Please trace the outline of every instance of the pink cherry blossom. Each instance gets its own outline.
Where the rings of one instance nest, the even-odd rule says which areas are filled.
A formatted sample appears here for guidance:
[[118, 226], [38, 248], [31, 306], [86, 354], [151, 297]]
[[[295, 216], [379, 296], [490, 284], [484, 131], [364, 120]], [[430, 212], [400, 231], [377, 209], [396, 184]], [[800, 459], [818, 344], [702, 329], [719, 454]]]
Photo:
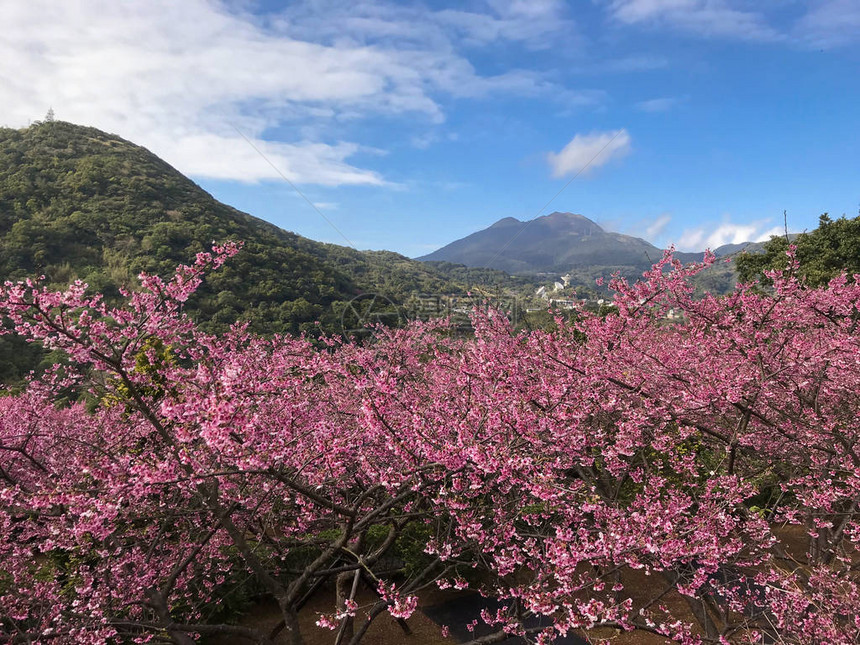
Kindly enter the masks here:
[[[66, 352], [68, 362], [32, 379], [22, 394], [0, 396], [0, 626], [2, 641], [68, 643], [144, 642], [165, 638], [182, 645], [215, 634], [249, 642], [270, 643], [271, 634], [230, 622], [228, 599], [250, 589], [277, 602], [290, 643], [304, 642], [297, 618], [307, 596], [328, 580], [337, 591], [336, 607], [317, 621], [343, 643], [358, 644], [377, 615], [410, 618], [425, 587], [473, 589], [501, 603], [480, 618], [499, 631], [549, 643], [558, 635], [604, 627], [647, 631], [681, 643], [759, 643], [763, 634], [780, 643], [853, 643], [860, 639], [858, 562], [860, 479], [860, 286], [844, 275], [815, 290], [798, 281], [793, 256], [768, 293], [744, 284], [726, 297], [694, 297], [690, 279], [703, 265], [683, 266], [668, 253], [635, 285], [613, 278], [614, 308], [607, 316], [582, 310], [552, 331], [514, 332], [504, 316], [474, 312], [474, 337], [459, 337], [439, 321], [377, 331], [375, 343], [355, 344], [339, 338], [257, 337], [239, 324], [223, 335], [205, 334], [181, 307], [206, 276], [240, 250], [230, 244], [200, 255], [168, 281], [143, 274], [140, 288], [114, 307], [79, 283], [55, 293], [33, 280], [0, 287], [0, 329]], [[378, 600], [359, 610], [354, 595], [359, 586], [376, 592]], [[681, 321], [664, 318], [669, 309], [682, 313]], [[537, 628], [527, 626], [536, 615], [547, 621]]]

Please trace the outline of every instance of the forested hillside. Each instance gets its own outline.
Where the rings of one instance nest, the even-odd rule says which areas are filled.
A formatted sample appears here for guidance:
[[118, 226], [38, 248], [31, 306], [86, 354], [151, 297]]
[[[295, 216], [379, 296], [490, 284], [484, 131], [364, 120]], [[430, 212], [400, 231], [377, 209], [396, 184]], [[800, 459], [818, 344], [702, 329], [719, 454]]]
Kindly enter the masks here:
[[[229, 265], [237, 250], [229, 245], [200, 256], [167, 282], [153, 277], [110, 313], [75, 290], [54, 293], [22, 287], [0, 288], [0, 315], [18, 335], [63, 348], [71, 360], [59, 378], [47, 373], [20, 394], [0, 397], [0, 597], [0, 642], [93, 645], [134, 642], [369, 645], [382, 642], [483, 644], [509, 642], [513, 633], [529, 643], [603, 642], [696, 645], [847, 645], [860, 642], [859, 542], [860, 348], [855, 328], [860, 285], [838, 281], [824, 288], [803, 288], [788, 274], [774, 274], [769, 292], [743, 286], [731, 296], [692, 297], [688, 278], [701, 267], [670, 267], [667, 256], [636, 285], [617, 284], [614, 312], [582, 310], [573, 325], [517, 334], [505, 317], [475, 312], [473, 336], [449, 333], [445, 326], [417, 324], [377, 333], [376, 342], [317, 345], [306, 338], [202, 333], [179, 315], [201, 276]], [[446, 627], [412, 631], [431, 597], [458, 606], [478, 604], [440, 620]], [[405, 633], [379, 639], [369, 629], [395, 618]], [[62, 406], [70, 376], [88, 400]], [[663, 312], [682, 311], [682, 320], [667, 326]], [[263, 607], [277, 622], [258, 620]]]
[[[395, 302], [403, 302], [411, 292], [462, 293], [467, 287], [438, 274], [430, 267], [391, 252], [362, 252], [345, 247], [315, 242], [284, 230], [221, 203], [148, 150], [95, 129], [58, 121], [39, 123], [23, 130], [0, 129], [0, 278], [13, 280], [43, 274], [50, 285], [61, 286], [79, 277], [97, 291], [116, 296], [120, 286], [135, 286], [138, 272], [170, 274], [176, 265], [211, 247], [213, 241], [238, 240], [245, 246], [225, 270], [212, 275], [187, 307], [206, 329], [222, 329], [237, 319], [249, 321], [253, 330], [264, 333], [315, 331], [319, 320], [324, 330], [337, 331], [344, 302], [364, 292], [381, 293]], [[32, 355], [7, 341], [0, 345], [0, 372], [17, 374], [32, 365]]]
[[770, 283], [764, 272], [770, 270], [780, 270], [786, 267], [786, 254], [790, 244], [796, 245], [796, 256], [801, 274], [809, 286], [822, 286], [845, 270], [849, 276], [860, 273], [860, 216], [850, 219], [843, 216], [836, 220], [831, 219], [827, 213], [820, 215], [818, 228], [798, 235], [775, 237], [763, 245], [763, 254], [741, 254], [736, 262], [741, 281], [750, 281], [758, 278]]
[[579, 214], [555, 212], [524, 223], [512, 217], [503, 218], [487, 228], [455, 241], [421, 258], [423, 260], [457, 262], [473, 267], [488, 267], [513, 273], [568, 272], [578, 269], [599, 267], [607, 269], [606, 273], [633, 268], [633, 274], [639, 275], [661, 257], [660, 250], [643, 239], [606, 231], [593, 221]]

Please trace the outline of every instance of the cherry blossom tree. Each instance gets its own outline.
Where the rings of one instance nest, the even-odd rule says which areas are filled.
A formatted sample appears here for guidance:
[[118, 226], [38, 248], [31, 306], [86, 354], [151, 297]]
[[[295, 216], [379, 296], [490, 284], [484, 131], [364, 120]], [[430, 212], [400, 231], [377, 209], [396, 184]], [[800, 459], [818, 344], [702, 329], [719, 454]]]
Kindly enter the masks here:
[[[406, 623], [426, 585], [474, 589], [501, 602], [481, 618], [498, 630], [480, 643], [498, 642], [514, 633], [545, 644], [569, 632], [607, 628], [647, 631], [681, 643], [756, 643], [764, 636], [786, 643], [848, 643], [860, 638], [857, 541], [860, 492], [860, 351], [856, 331], [860, 288], [843, 275], [819, 290], [804, 287], [789, 256], [787, 271], [772, 274], [772, 294], [741, 286], [731, 296], [693, 298], [689, 279], [702, 265], [683, 267], [668, 254], [635, 285], [616, 278], [613, 313], [602, 316], [582, 310], [554, 330], [516, 334], [499, 312], [474, 313], [474, 337], [458, 337], [440, 321], [377, 331], [375, 343], [357, 344], [338, 338], [256, 337], [237, 324], [227, 335], [203, 334], [181, 310], [205, 274], [239, 251], [231, 243], [200, 255], [168, 281], [143, 274], [139, 291], [125, 294], [123, 306], [109, 306], [79, 283], [54, 293], [32, 280], [0, 289], [0, 312], [15, 333], [65, 352], [68, 362], [31, 381], [24, 393], [0, 397], [0, 526], [0, 635], [13, 642], [97, 643], [166, 641], [182, 644], [219, 633], [243, 642], [270, 643], [282, 631], [294, 645], [303, 641], [297, 618], [308, 598], [325, 586], [336, 591], [331, 612], [317, 618], [336, 644], [359, 643], [374, 619], [385, 612]], [[283, 620], [273, 633], [239, 625], [223, 612], [224, 598], [248, 586], [277, 602]], [[374, 589], [377, 601], [357, 606], [359, 584]], [[683, 313], [680, 321], [666, 321], [668, 309]]]

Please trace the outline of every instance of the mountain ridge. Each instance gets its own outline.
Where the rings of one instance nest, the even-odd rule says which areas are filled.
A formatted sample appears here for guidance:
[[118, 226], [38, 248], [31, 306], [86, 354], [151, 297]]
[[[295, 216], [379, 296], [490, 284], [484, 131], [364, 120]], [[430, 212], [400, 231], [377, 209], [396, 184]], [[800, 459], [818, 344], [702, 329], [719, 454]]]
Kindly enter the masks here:
[[[134, 283], [139, 271], [168, 275], [179, 262], [187, 262], [196, 253], [228, 238], [244, 240], [245, 248], [235, 261], [249, 260], [255, 270], [264, 267], [262, 255], [279, 250], [291, 257], [270, 258], [278, 267], [264, 265], [273, 274], [282, 271], [285, 283], [319, 271], [320, 283], [305, 283], [278, 297], [290, 300], [305, 296], [312, 302], [328, 304], [336, 297], [351, 297], [381, 286], [378, 281], [404, 282], [392, 290], [429, 287], [422, 280], [440, 287], [452, 285], [424, 265], [391, 251], [366, 251], [313, 241], [222, 203], [164, 161], [141, 146], [96, 129], [55, 120], [19, 130], [0, 128], [0, 277], [13, 280], [45, 272], [50, 283], [61, 284], [71, 276], [86, 279], [96, 289]], [[291, 271], [290, 261], [304, 271]], [[120, 270], [125, 259], [128, 271]], [[400, 274], [408, 266], [409, 275]]]
[[[411, 292], [466, 293], [468, 286], [441, 275], [431, 267], [389, 251], [366, 252], [310, 240], [217, 201], [214, 197], [145, 148], [97, 129], [59, 121], [38, 123], [23, 129], [0, 128], [0, 281], [45, 275], [48, 286], [61, 289], [77, 278], [89, 284], [91, 290], [117, 299], [119, 286], [135, 288], [139, 272], [169, 276], [178, 264], [190, 261], [197, 252], [209, 250], [213, 242], [243, 241], [243, 250], [217, 271], [209, 274], [186, 308], [206, 330], [221, 331], [238, 319], [259, 333], [340, 333], [343, 315], [353, 298], [369, 292], [382, 294], [391, 302], [403, 302]], [[0, 381], [20, 378], [32, 365], [32, 354], [22, 343], [11, 349], [7, 335], [0, 338]]]
[[422, 261], [444, 261], [463, 264], [467, 266], [483, 266], [512, 273], [564, 272], [571, 269], [606, 265], [640, 267], [661, 257], [662, 251], [642, 239], [606, 231], [595, 222], [580, 214], [555, 212], [524, 222], [512, 217], [504, 218], [486, 228], [454, 241], [432, 253], [416, 258]]
[[[643, 238], [605, 230], [599, 224], [580, 214], [558, 211], [523, 222], [513, 217], [505, 217], [485, 228], [470, 234], [416, 259], [425, 262], [448, 262], [473, 267], [485, 267], [516, 274], [557, 273], [601, 267], [622, 270], [645, 270], [662, 257], [663, 251]], [[712, 250], [720, 258], [746, 249], [757, 252], [761, 245], [757, 243], [727, 244]], [[683, 262], [701, 261], [703, 252], [676, 252], [675, 256]]]
[[[186, 308], [207, 331], [223, 330], [238, 319], [258, 333], [340, 333], [344, 317], [357, 297], [376, 293], [393, 306], [399, 306], [417, 294], [447, 294], [488, 293], [484, 288], [527, 296], [534, 293], [535, 278], [509, 275], [530, 268], [526, 260], [502, 270], [478, 268], [498, 254], [495, 249], [469, 262], [433, 262], [413, 260], [391, 251], [364, 251], [313, 241], [222, 203], [177, 170], [141, 146], [97, 129], [54, 120], [19, 129], [0, 128], [0, 280], [15, 280], [42, 274], [50, 287], [60, 288], [79, 277], [94, 291], [116, 299], [120, 286], [135, 288], [140, 271], [166, 276], [214, 243], [230, 239], [245, 242], [242, 252], [207, 278]], [[543, 229], [556, 241], [556, 248], [537, 249], [545, 265], [566, 271], [563, 240], [573, 236], [590, 246], [571, 284], [594, 287], [594, 277], [604, 277], [618, 268], [594, 240], [628, 247], [623, 274], [634, 279], [663, 253], [642, 239], [604, 231], [598, 224], [581, 215], [554, 213], [539, 218], [539, 226], [507, 216], [485, 229], [498, 239], [496, 248], [523, 242], [537, 243]], [[38, 363], [34, 347], [0, 335], [0, 383], [18, 380]], [[721, 276], [716, 288], [723, 289], [725, 280]], [[685, 261], [700, 258], [678, 254]]]

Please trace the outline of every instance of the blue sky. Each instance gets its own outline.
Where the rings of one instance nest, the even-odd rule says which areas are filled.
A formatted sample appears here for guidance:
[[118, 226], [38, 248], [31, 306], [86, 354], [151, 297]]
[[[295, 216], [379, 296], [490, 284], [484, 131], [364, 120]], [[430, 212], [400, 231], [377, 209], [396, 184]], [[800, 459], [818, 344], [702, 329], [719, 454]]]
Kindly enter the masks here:
[[[57, 118], [102, 128], [150, 148], [224, 202], [312, 239], [419, 256], [509, 215], [524, 220], [556, 210], [578, 212], [611, 229], [688, 250], [763, 237], [781, 228], [784, 209], [792, 230], [814, 229], [819, 213], [857, 215], [860, 201], [860, 0], [642, 0], [406, 2], [315, 0], [301, 2], [170, 0], [54, 2], [50, 0], [24, 0], [0, 5], [4, 36], [0, 49], [0, 125], [20, 127], [54, 109]], [[281, 176], [282, 172], [317, 208], [311, 208]]]

